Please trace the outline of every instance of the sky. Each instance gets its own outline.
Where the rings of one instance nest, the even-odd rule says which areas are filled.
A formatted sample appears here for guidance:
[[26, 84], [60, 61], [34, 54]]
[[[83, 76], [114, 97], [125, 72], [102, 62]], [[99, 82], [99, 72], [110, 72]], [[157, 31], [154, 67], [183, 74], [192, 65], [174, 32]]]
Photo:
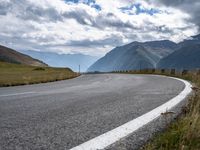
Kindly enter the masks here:
[[0, 44], [18, 50], [30, 50], [61, 53], [80, 53], [97, 56], [102, 56], [115, 47], [120, 46], [135, 41], [165, 40], [166, 39], [178, 42], [191, 36], [199, 33], [200, 21], [200, 0], [116, 0], [0, 0]]

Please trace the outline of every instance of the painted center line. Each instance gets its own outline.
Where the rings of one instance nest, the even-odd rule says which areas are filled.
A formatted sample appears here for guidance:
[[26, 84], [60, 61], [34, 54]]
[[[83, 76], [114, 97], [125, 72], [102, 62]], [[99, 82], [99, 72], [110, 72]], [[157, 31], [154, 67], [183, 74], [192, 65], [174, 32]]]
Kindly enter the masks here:
[[163, 113], [167, 111], [165, 110], [170, 110], [187, 97], [192, 91], [191, 87], [193, 86], [188, 82], [184, 80], [176, 78], [168, 77], [170, 78], [178, 80], [184, 83], [185, 85], [185, 87], [183, 91], [178, 95], [162, 105], [139, 117], [120, 126], [97, 137], [90, 140], [86, 142], [71, 149], [72, 150], [100, 150], [104, 149], [118, 141], [130, 135], [140, 128], [149, 123], [160, 116], [162, 112]]
[[6, 97], [11, 96], [24, 95], [36, 93], [37, 92], [25, 92], [21, 93], [14, 93], [10, 94], [0, 95], [0, 97]]

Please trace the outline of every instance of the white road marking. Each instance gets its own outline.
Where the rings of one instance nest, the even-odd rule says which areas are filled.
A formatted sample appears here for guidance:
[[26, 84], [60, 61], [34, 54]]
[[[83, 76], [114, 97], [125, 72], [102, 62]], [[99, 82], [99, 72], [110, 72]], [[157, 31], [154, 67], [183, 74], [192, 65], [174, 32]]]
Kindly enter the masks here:
[[32, 94], [36, 92], [25, 92], [23, 93], [14, 93], [12, 94], [0, 95], [0, 97], [5, 97], [12, 96], [23, 95]]
[[143, 115], [137, 118], [118, 127], [101, 135], [86, 142], [82, 144], [71, 149], [72, 150], [97, 150], [104, 149], [112, 144], [113, 144], [121, 139], [122, 139], [128, 136], [133, 133], [140, 128], [157, 118], [163, 113], [167, 110], [170, 110], [187, 97], [192, 91], [191, 87], [193, 86], [188, 82], [184, 80], [176, 78], [171, 77], [169, 78], [175, 79], [181, 81], [185, 84], [185, 88], [184, 89], [181, 93], [164, 104]]

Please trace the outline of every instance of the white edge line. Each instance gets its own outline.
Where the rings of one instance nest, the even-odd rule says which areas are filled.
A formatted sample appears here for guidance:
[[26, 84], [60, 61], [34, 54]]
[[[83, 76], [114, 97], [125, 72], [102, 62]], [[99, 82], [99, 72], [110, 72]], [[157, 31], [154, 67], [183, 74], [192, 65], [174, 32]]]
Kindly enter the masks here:
[[112, 130], [105, 133], [90, 140], [71, 149], [69, 150], [98, 150], [105, 149], [105, 148], [126, 137], [145, 125], [157, 118], [163, 113], [167, 110], [170, 110], [187, 97], [192, 91], [191, 87], [193, 86], [188, 82], [188, 81], [172, 77], [167, 77], [170, 78], [175, 79], [181, 81], [185, 84], [185, 88], [184, 89], [181, 93], [167, 102], [145, 114], [139, 117], [120, 126]]
[[15, 96], [20, 95], [32, 94], [36, 92], [25, 92], [23, 93], [14, 93], [12, 94], [0, 95], [0, 97]]

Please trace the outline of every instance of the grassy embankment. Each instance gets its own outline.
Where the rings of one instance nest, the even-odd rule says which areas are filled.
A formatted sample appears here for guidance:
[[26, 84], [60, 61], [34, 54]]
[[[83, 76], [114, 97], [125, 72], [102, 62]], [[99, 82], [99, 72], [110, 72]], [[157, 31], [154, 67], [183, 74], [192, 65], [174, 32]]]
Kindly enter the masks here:
[[178, 118], [178, 119], [169, 125], [167, 126], [166, 130], [161, 133], [156, 134], [154, 138], [150, 141], [145, 146], [140, 149], [143, 150], [200, 150], [200, 89], [199, 91], [200, 83], [200, 72], [187, 72], [171, 73], [171, 71], [161, 70], [152, 71], [142, 70], [144, 71], [129, 72], [127, 73], [140, 74], [138, 73], [149, 74], [156, 74], [167, 75], [185, 79], [192, 82], [197, 88], [194, 89], [194, 93], [191, 97], [188, 102], [188, 105], [184, 108], [182, 113]]
[[78, 76], [78, 74], [74, 72], [67, 68], [61, 68], [41, 67], [37, 67], [22, 65], [18, 64], [14, 64], [2, 62], [0, 62], [0, 87], [5, 86], [10, 86], [21, 85], [32, 84], [50, 82], [57, 81], [66, 79], [70, 79]]

